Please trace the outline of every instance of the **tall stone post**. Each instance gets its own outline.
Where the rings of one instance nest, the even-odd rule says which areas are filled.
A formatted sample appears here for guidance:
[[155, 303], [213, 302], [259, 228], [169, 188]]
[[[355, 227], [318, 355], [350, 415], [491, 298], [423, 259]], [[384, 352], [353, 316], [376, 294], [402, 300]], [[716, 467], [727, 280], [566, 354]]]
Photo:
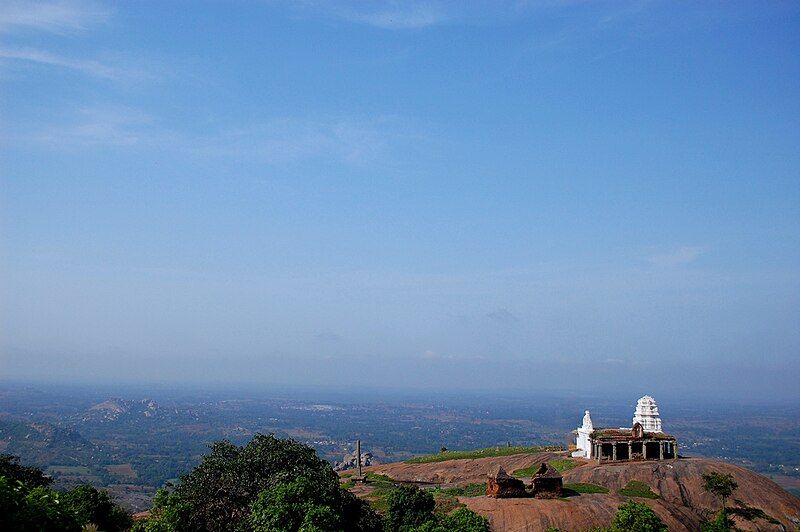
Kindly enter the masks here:
[[647, 458], [647, 446], [646, 444], [647, 442], [643, 440], [642, 443], [642, 448], [643, 460], [646, 460]]
[[628, 442], [628, 460], [632, 460], [632, 442]]
[[659, 460], [663, 460], [664, 458], [664, 444], [663, 442], [659, 442]]
[[356, 443], [356, 450], [357, 458], [356, 456], [357, 465], [358, 477], [362, 477], [362, 471], [361, 448], [361, 442], [359, 438]]
[[617, 443], [614, 443], [612, 449], [612, 460], [615, 461], [617, 460]]

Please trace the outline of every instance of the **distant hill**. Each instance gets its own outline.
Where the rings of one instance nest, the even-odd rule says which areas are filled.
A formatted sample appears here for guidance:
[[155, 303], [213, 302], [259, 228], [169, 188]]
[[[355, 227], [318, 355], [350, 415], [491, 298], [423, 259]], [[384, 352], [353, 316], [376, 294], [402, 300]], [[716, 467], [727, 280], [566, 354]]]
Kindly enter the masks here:
[[[702, 474], [711, 471], [732, 474], [739, 486], [727, 506], [742, 509], [735, 518], [737, 527], [744, 530], [794, 530], [800, 523], [800, 500], [767, 478], [741, 467], [709, 459], [689, 458], [676, 461], [603, 464], [577, 459], [573, 468], [563, 472], [564, 484], [588, 484], [605, 488], [609, 493], [576, 493], [557, 500], [521, 499], [495, 499], [484, 497], [458, 497], [460, 502], [489, 519], [494, 530], [544, 530], [549, 527], [572, 531], [610, 524], [620, 504], [629, 498], [618, 493], [632, 480], [646, 484], [657, 498], [637, 498], [652, 507], [672, 530], [698, 530], [701, 521], [711, 516], [718, 508], [720, 502], [702, 489]], [[563, 457], [555, 453], [540, 453], [499, 457], [412, 464], [400, 463], [371, 466], [367, 471], [400, 481], [443, 486], [461, 486], [485, 482], [486, 473], [498, 465], [511, 472]], [[369, 490], [359, 486], [354, 489], [359, 495], [369, 495]]]
[[115, 421], [124, 416], [143, 417], [153, 417], [159, 413], [159, 405], [154, 401], [149, 399], [145, 399], [137, 401], [113, 398], [94, 405], [85, 412], [82, 418], [83, 422], [93, 421], [98, 422], [108, 422]]

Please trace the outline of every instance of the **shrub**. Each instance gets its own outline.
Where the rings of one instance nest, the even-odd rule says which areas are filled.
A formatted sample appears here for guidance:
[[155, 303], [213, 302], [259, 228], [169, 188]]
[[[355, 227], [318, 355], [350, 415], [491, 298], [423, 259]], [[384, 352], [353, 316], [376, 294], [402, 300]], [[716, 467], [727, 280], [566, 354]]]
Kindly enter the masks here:
[[73, 510], [80, 525], [95, 524], [101, 530], [105, 532], [115, 532], [127, 530], [132, 526], [132, 519], [130, 515], [113, 501], [107, 491], [97, 489], [89, 485], [82, 485], [64, 493], [61, 498], [64, 504]]
[[433, 513], [435, 502], [431, 493], [422, 490], [414, 486], [407, 486], [403, 485], [393, 489], [388, 496], [387, 526], [393, 531], [409, 530], [420, 526], [433, 519]]
[[634, 501], [630, 501], [620, 506], [611, 527], [611, 532], [667, 532], [667, 528], [655, 512], [649, 507], [646, 504]]

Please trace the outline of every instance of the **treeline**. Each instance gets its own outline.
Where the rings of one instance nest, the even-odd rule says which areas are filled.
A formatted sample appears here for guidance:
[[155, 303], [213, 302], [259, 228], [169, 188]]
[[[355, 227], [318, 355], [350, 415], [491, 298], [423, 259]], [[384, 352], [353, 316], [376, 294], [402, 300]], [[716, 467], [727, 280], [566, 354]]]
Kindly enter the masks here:
[[19, 464], [18, 458], [8, 454], [0, 454], [0, 530], [27, 532], [76, 532], [93, 527], [98, 530], [113, 532], [129, 530], [133, 523], [130, 514], [115, 504], [107, 492], [95, 488], [89, 485], [82, 485], [67, 491], [57, 491], [50, 488], [52, 479], [44, 474], [40, 469]]
[[318, 457], [314, 449], [293, 440], [258, 434], [243, 447], [225, 441], [217, 442], [194, 470], [181, 478], [179, 485], [172, 490], [161, 490], [155, 498], [150, 518], [135, 525], [135, 530], [142, 532], [236, 531], [271, 532], [317, 531], [322, 532], [443, 532], [448, 531], [489, 532], [488, 522], [482, 517], [464, 508], [449, 515], [437, 515], [431, 493], [413, 487], [399, 486], [388, 496], [388, 508], [384, 516], [377, 513], [368, 502], [358, 498], [340, 485], [338, 476], [327, 462]]

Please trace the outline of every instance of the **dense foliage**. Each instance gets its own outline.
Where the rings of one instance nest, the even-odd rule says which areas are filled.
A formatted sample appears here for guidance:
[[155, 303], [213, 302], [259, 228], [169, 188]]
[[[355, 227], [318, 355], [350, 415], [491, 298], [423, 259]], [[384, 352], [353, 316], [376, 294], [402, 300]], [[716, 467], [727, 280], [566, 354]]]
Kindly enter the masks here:
[[634, 501], [630, 501], [620, 506], [611, 527], [611, 532], [667, 532], [667, 528], [655, 512], [646, 504]]
[[489, 524], [486, 519], [466, 508], [461, 508], [448, 515], [434, 515], [435, 501], [430, 491], [425, 491], [413, 486], [399, 486], [392, 490], [388, 497], [388, 509], [386, 517], [386, 529], [391, 532], [489, 532]]
[[106, 532], [117, 532], [128, 530], [132, 523], [131, 516], [113, 502], [107, 492], [98, 490], [90, 486], [80, 486], [65, 492], [60, 492], [47, 488], [50, 480], [42, 471], [35, 468], [20, 465], [17, 458], [9, 455], [3, 455], [0, 459], [0, 518], [0, 530], [11, 530], [24, 532], [75, 531], [81, 530], [83, 526], [91, 524]]
[[390, 493], [388, 497], [387, 527], [391, 530], [396, 531], [410, 530], [432, 520], [435, 501], [432, 494], [413, 486], [399, 486]]
[[106, 491], [97, 489], [89, 485], [81, 485], [60, 495], [62, 503], [71, 508], [79, 523], [84, 524], [92, 523], [105, 532], [114, 532], [128, 530], [132, 524], [132, 517], [114, 502]]
[[26, 466], [20, 465], [18, 457], [5, 453], [0, 455], [0, 476], [12, 481], [19, 481], [31, 488], [48, 486], [53, 480], [45, 475], [43, 471], [35, 467]]
[[240, 447], [226, 441], [214, 443], [210, 452], [194, 470], [181, 478], [181, 483], [172, 494], [161, 491], [154, 502], [152, 519], [140, 528], [149, 531], [179, 531], [268, 530], [272, 531], [319, 530], [377, 531], [382, 528], [381, 520], [367, 504], [340, 487], [338, 477], [329, 464], [318, 457], [314, 449], [290, 439], [279, 439], [271, 435], [257, 434], [247, 445]]
[[715, 472], [702, 474], [703, 482], [703, 488], [707, 491], [712, 493], [721, 499], [722, 503], [722, 508], [724, 509], [726, 499], [737, 489], [738, 485], [731, 474], [723, 474]]

